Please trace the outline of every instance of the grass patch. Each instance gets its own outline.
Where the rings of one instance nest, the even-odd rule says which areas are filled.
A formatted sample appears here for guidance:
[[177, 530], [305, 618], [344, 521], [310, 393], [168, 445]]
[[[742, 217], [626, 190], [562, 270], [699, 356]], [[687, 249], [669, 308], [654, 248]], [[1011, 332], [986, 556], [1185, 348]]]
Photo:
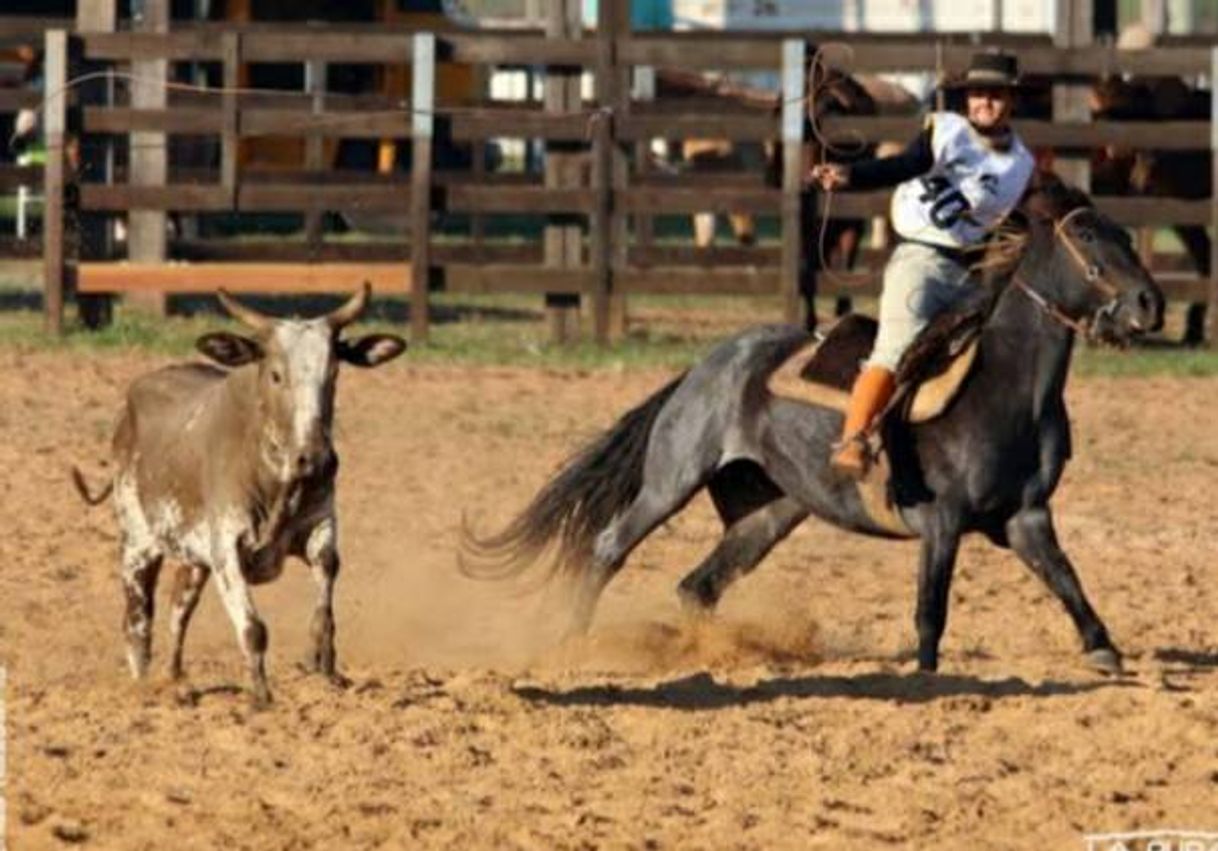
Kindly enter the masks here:
[[[408, 358], [415, 363], [521, 366], [570, 369], [613, 370], [655, 367], [682, 368], [698, 360], [714, 341], [705, 335], [685, 335], [649, 325], [631, 332], [625, 339], [610, 347], [596, 346], [586, 328], [580, 341], [570, 346], [550, 345], [544, 314], [533, 297], [530, 310], [437, 298], [433, 308], [442, 319], [432, 325], [429, 343], [411, 346]], [[61, 338], [45, 333], [42, 313], [26, 309], [0, 313], [0, 347], [34, 350], [59, 350], [79, 353], [135, 350], [183, 358], [193, 353], [195, 340], [204, 333], [225, 328], [240, 331], [239, 325], [215, 313], [162, 319], [138, 310], [117, 308], [113, 323], [98, 332], [82, 328], [70, 310], [66, 318], [66, 332]], [[378, 302], [373, 320], [361, 323], [356, 333], [375, 331], [406, 334], [404, 322], [387, 319], [384, 314], [402, 315], [401, 304]]]
[[[609, 348], [594, 345], [586, 314], [580, 342], [570, 346], [553, 346], [541, 298], [534, 295], [465, 296], [438, 294], [433, 298], [431, 340], [425, 345], [412, 346], [408, 358], [415, 363], [519, 366], [540, 368], [612, 371], [643, 368], [682, 369], [700, 360], [715, 343], [750, 325], [780, 321], [782, 303], [776, 298], [689, 296], [638, 296], [630, 299], [630, 334]], [[81, 353], [136, 350], [173, 357], [191, 356], [196, 338], [207, 331], [239, 327], [217, 312], [212, 298], [194, 297], [180, 300], [185, 315], [162, 319], [119, 305], [112, 325], [94, 333], [80, 326], [70, 306], [63, 337], [46, 334], [30, 283], [40, 266], [35, 262], [0, 264], [0, 300], [9, 299], [9, 309], [0, 311], [0, 347], [34, 350], [63, 350]], [[1078, 346], [1073, 369], [1077, 377], [1218, 376], [1218, 351], [1188, 349], [1157, 342], [1125, 351]], [[377, 299], [359, 333], [372, 330], [406, 334], [408, 312], [404, 299]], [[299, 298], [253, 299], [255, 305], [273, 315], [315, 315], [331, 307], [338, 299]], [[874, 302], [860, 299], [857, 308], [874, 315]], [[1175, 320], [1169, 323], [1169, 337], [1180, 335]], [[830, 304], [821, 305], [821, 316], [831, 316]]]
[[[679, 318], [668, 318], [669, 305], [662, 305], [660, 314], [637, 321], [626, 338], [607, 348], [596, 345], [585, 327], [582, 340], [570, 346], [551, 345], [543, 312], [533, 304], [532, 312], [519, 311], [510, 318], [500, 318], [484, 304], [473, 310], [467, 302], [444, 303], [438, 298], [435, 310], [442, 315], [452, 310], [451, 318], [433, 324], [428, 344], [412, 345], [408, 357], [414, 363], [524, 367], [588, 370], [623, 370], [643, 368], [686, 368], [701, 359], [717, 341], [752, 322], [714, 324], [709, 328], [680, 329], [679, 310], [673, 311]], [[42, 314], [32, 311], [0, 312], [0, 347], [40, 350], [63, 350], [83, 353], [136, 350], [176, 357], [190, 356], [199, 335], [223, 328], [240, 330], [234, 322], [215, 314], [160, 319], [139, 311], [119, 309], [112, 324], [101, 331], [88, 331], [70, 318], [67, 333], [59, 339], [44, 332]], [[1154, 376], [1209, 377], [1218, 375], [1218, 351], [1158, 346], [1139, 347], [1124, 351], [1079, 346], [1072, 369], [1077, 377], [1149, 377]], [[358, 334], [373, 331], [406, 334], [404, 323], [379, 317], [360, 325]], [[770, 321], [765, 315], [756, 321]]]
[[42, 314], [34, 311], [16, 311], [0, 315], [0, 346], [39, 350], [63, 350], [84, 352], [114, 350], [139, 350], [178, 356], [192, 352], [194, 339], [207, 330], [214, 330], [217, 324], [199, 319], [176, 319], [164, 321], [133, 311], [120, 311], [112, 324], [96, 332], [83, 329], [69, 313], [64, 336], [56, 337], [45, 331]]
[[1185, 348], [1181, 347], [1147, 346], [1124, 351], [1093, 348], [1080, 348], [1075, 358], [1074, 371], [1078, 376], [1135, 377], [1164, 376], [1189, 377], [1208, 377], [1218, 375], [1218, 351]]

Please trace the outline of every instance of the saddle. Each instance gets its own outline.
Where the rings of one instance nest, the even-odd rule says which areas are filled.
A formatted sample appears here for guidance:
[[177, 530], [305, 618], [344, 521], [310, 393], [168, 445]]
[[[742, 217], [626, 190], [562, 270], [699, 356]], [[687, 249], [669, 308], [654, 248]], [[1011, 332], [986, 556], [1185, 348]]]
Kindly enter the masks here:
[[[896, 389], [890, 403], [878, 418], [871, 435], [884, 434], [886, 424], [894, 420], [914, 424], [932, 421], [946, 412], [963, 387], [976, 360], [983, 312], [943, 315], [924, 330], [903, 358], [896, 374]], [[836, 322], [823, 336], [814, 337], [789, 356], [769, 377], [766, 388], [774, 396], [846, 413], [850, 390], [873, 346], [879, 324], [869, 317], [851, 314]], [[876, 525], [895, 536], [913, 535], [894, 503], [890, 460], [884, 446], [872, 440], [876, 460], [867, 476], [856, 485], [864, 507]]]

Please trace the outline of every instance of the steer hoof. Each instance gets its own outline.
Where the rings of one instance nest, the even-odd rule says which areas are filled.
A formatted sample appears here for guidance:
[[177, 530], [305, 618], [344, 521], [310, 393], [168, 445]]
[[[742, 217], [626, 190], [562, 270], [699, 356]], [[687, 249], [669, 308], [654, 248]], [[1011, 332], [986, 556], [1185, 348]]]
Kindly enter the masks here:
[[1086, 655], [1088, 665], [1095, 670], [1106, 675], [1120, 675], [1124, 673], [1120, 654], [1115, 648], [1105, 647], [1089, 651]]
[[342, 674], [337, 671], [332, 671], [324, 675], [330, 685], [339, 690], [345, 690], [351, 687], [353, 683], [351, 679]]
[[300, 672], [309, 675], [322, 675], [331, 686], [344, 690], [348, 688], [353, 684], [351, 679], [338, 672], [331, 661], [328, 665], [322, 661], [315, 654], [309, 654], [297, 667]]
[[264, 685], [258, 685], [253, 688], [250, 697], [250, 705], [252, 710], [257, 711], [264, 711], [269, 709], [273, 702], [271, 694], [268, 688]]

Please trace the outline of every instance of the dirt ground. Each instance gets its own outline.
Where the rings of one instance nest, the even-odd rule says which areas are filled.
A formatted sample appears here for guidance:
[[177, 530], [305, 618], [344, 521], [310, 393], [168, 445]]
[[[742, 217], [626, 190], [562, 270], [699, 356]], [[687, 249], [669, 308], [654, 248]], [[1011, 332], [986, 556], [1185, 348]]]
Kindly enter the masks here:
[[210, 588], [186, 647], [190, 687], [169, 684], [160, 652], [148, 684], [132, 684], [123, 663], [115, 526], [108, 508], [84, 509], [66, 478], [69, 463], [82, 463], [96, 476], [125, 383], [160, 359], [136, 354], [20, 353], [0, 350], [0, 503], [7, 531], [0, 541], [0, 640], [7, 672], [8, 828], [11, 848], [197, 849], [534, 848], [864, 848], [1085, 849], [1084, 833], [1168, 827], [1218, 830], [1218, 511], [1217, 380], [1091, 378], [1070, 385], [1077, 451], [1056, 501], [1059, 530], [1098, 609], [1129, 658], [1130, 677], [1108, 680], [1086, 670], [1067, 616], [1014, 557], [973, 539], [962, 551], [940, 676], [911, 675], [916, 545], [858, 539], [809, 521], [730, 593], [713, 623], [683, 621], [672, 588], [714, 542], [719, 527], [704, 497], [647, 541], [609, 590], [587, 641], [557, 645], [564, 615], [552, 598], [464, 580], [455, 567], [462, 519], [486, 529], [522, 505], [568, 452], [668, 378], [664, 371], [576, 372], [415, 366], [407, 358], [380, 371], [345, 374], [338, 403], [343, 571], [338, 594], [339, 659], [355, 685], [341, 692], [298, 671], [314, 588], [298, 565], [255, 595], [271, 631], [270, 673], [276, 704], [261, 714], [247, 708], [238, 648]]

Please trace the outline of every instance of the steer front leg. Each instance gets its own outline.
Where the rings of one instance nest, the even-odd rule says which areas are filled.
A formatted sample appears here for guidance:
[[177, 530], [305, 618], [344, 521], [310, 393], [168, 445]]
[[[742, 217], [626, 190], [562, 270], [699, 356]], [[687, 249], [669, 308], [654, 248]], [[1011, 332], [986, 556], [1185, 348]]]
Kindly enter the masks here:
[[218, 590], [236, 633], [246, 661], [251, 684], [251, 697], [254, 708], [261, 709], [271, 704], [271, 696], [265, 672], [265, 655], [268, 644], [268, 633], [265, 625], [257, 613], [243, 572], [235, 540], [218, 547], [214, 564]]
[[306, 541], [304, 556], [310, 567], [318, 592], [315, 608], [310, 621], [310, 636], [311, 644], [303, 664], [308, 671], [320, 673], [336, 685], [345, 686], [349, 681], [337, 672], [335, 644], [335, 624], [333, 612], [333, 593], [340, 565], [337, 547], [336, 518], [331, 514], [313, 528]]

